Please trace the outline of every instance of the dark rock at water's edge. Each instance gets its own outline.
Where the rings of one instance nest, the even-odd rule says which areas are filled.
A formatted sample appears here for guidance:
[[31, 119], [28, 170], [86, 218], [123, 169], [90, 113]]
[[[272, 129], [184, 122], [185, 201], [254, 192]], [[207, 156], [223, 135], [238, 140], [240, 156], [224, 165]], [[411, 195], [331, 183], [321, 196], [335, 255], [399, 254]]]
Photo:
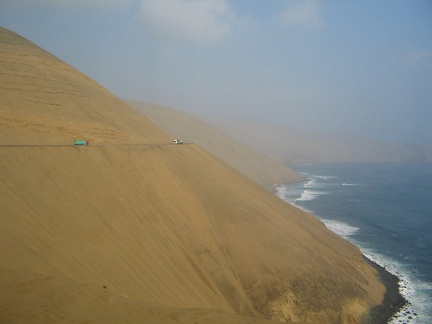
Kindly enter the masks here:
[[364, 318], [362, 322], [364, 324], [383, 324], [387, 323], [392, 317], [395, 314], [405, 306], [409, 302], [400, 294], [399, 288], [400, 278], [397, 276], [389, 272], [383, 267], [364, 256], [363, 255], [364, 260], [369, 264], [375, 268], [378, 272], [380, 279], [386, 287], [386, 291], [383, 300], [381, 304], [372, 308]]

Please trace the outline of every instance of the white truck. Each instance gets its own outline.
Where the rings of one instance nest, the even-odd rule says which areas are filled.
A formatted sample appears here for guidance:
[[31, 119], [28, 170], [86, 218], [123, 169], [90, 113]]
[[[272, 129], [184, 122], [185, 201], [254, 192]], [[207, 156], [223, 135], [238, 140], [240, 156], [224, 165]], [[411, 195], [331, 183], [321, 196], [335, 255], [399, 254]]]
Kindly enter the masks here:
[[184, 142], [183, 141], [179, 139], [175, 139], [175, 141], [174, 139], [172, 143], [176, 145], [179, 144], [184, 144]]

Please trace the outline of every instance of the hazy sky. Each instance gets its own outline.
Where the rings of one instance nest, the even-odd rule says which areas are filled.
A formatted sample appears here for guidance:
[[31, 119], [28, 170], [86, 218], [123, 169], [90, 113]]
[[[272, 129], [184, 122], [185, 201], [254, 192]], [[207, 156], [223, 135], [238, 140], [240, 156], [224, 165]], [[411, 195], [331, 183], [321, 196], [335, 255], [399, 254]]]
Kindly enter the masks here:
[[259, 0], [0, 0], [0, 24], [24, 36], [93, 78], [123, 99], [135, 99], [166, 105], [196, 114], [209, 114], [284, 124], [303, 129], [331, 130], [408, 143], [421, 142], [432, 142], [432, 0], [426, 0]]

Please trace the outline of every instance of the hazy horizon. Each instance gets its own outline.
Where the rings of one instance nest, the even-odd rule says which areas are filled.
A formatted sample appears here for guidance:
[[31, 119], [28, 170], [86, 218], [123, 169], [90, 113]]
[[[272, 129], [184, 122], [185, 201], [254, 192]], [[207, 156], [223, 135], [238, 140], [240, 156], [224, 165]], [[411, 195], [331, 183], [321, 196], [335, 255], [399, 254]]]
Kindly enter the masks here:
[[404, 1], [400, 0], [364, 1], [350, 2], [317, 0], [291, 1], [221, 0], [46, 0], [3, 0], [0, 4], [0, 25], [20, 34], [82, 71], [121, 98], [139, 100], [165, 105], [196, 115], [210, 115], [280, 124], [301, 129], [354, 134], [380, 140], [404, 143], [432, 143], [432, 2], [425, 0]]

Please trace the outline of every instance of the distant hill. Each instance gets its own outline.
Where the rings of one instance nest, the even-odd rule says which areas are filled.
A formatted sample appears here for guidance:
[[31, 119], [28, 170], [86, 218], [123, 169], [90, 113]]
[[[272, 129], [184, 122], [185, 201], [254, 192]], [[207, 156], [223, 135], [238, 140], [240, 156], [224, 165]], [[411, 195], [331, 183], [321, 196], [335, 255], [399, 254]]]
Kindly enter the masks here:
[[[330, 231], [317, 218], [286, 203], [196, 144], [170, 145], [172, 137], [157, 127], [149, 120], [80, 72], [13, 32], [0, 27], [0, 323], [133, 322], [138, 323], [264, 323], [266, 319], [300, 322], [357, 323], [369, 309], [381, 302], [385, 289], [373, 268], [364, 262], [359, 249]], [[89, 146], [72, 146], [73, 139], [91, 140]]]
[[192, 143], [198, 144], [250, 178], [262, 185], [271, 185], [277, 183], [282, 183], [297, 182], [301, 180], [300, 176], [286, 166], [259, 153], [246, 144], [241, 144], [232, 139], [216, 128], [198, 118], [171, 108], [153, 104], [137, 101], [127, 101], [127, 103], [141, 112], [159, 127], [176, 138], [180, 138]]
[[206, 121], [239, 142], [250, 146], [259, 152], [287, 165], [292, 165], [308, 163], [341, 163], [362, 162], [405, 162], [430, 163], [432, 155], [431, 145], [406, 145], [382, 142], [352, 135], [327, 132], [316, 132], [290, 128], [282, 125], [269, 124], [257, 122], [235, 120], [212, 117], [201, 117]]

